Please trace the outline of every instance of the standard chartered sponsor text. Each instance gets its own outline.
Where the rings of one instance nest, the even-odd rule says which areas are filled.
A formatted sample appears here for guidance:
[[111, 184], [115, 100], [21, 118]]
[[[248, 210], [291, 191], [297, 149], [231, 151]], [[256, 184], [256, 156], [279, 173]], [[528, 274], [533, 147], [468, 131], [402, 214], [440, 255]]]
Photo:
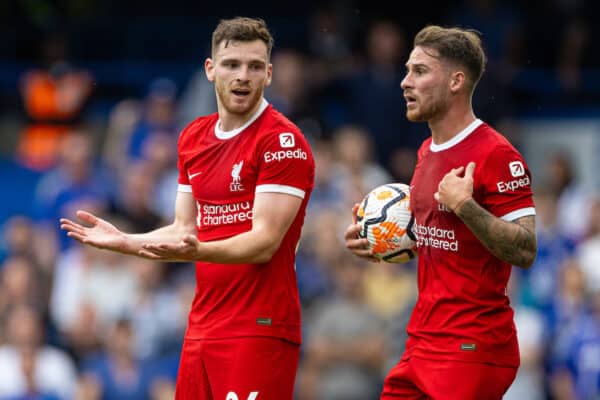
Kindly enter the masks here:
[[454, 230], [450, 229], [444, 229], [434, 226], [427, 226], [415, 223], [414, 228], [417, 238], [417, 246], [426, 246], [438, 249], [449, 251], [457, 252], [459, 247], [459, 243], [456, 237]]
[[251, 220], [253, 215], [252, 208], [250, 201], [246, 201], [242, 202], [217, 205], [204, 204], [198, 207], [200, 215], [198, 221], [202, 226], [213, 225], [219, 225], [234, 224], [239, 222], [243, 222]]

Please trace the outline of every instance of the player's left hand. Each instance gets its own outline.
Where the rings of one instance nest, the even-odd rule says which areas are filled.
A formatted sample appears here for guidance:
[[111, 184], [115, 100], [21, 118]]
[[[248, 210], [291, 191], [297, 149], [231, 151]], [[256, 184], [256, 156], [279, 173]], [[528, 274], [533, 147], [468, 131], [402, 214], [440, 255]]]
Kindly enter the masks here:
[[453, 169], [445, 175], [438, 185], [438, 190], [434, 195], [435, 200], [455, 213], [457, 213], [462, 205], [467, 201], [472, 198], [473, 190], [473, 176], [475, 168], [475, 162], [469, 162], [465, 169], [463, 166]]
[[373, 251], [369, 249], [368, 240], [365, 238], [359, 238], [358, 234], [361, 228], [357, 221], [356, 215], [359, 205], [355, 204], [352, 209], [352, 223], [347, 228], [344, 234], [345, 245], [352, 253], [359, 257], [364, 258], [372, 262], [378, 262], [381, 261], [373, 255]]
[[196, 236], [192, 235], [185, 235], [178, 243], [174, 244], [167, 243], [159, 244], [144, 244], [139, 252], [139, 256], [160, 261], [197, 261], [200, 257], [200, 247], [201, 245]]

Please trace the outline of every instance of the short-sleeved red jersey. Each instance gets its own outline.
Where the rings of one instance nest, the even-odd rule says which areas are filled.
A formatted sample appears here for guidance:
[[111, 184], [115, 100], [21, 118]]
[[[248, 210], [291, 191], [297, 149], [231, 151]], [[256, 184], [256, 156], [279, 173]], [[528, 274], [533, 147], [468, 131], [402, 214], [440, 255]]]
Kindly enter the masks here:
[[408, 326], [409, 337], [404, 357], [417, 356], [425, 358], [482, 362], [510, 366], [519, 366], [519, 354], [513, 315], [507, 295], [507, 286], [512, 266], [493, 256], [454, 213], [435, 201], [434, 195], [442, 178], [452, 169], [475, 162], [473, 198], [476, 202], [494, 215], [506, 220], [514, 220], [521, 217], [535, 214], [531, 188], [531, 175], [521, 155], [505, 138], [485, 123], [477, 120], [449, 141], [440, 145], [433, 144], [431, 137], [425, 141], [419, 150], [417, 163], [411, 184], [411, 207], [415, 216], [414, 230], [418, 238], [418, 281], [419, 295]]
[[190, 124], [181, 134], [178, 147], [179, 191], [192, 192], [197, 204], [197, 228], [199, 241], [209, 241], [227, 238], [250, 230], [252, 226], [252, 215], [255, 193], [262, 192], [286, 193], [303, 199], [300, 209], [277, 251], [269, 262], [262, 264], [220, 264], [204, 262], [196, 262], [197, 287], [190, 314], [186, 338], [193, 339], [229, 338], [248, 336], [279, 337], [300, 344], [300, 309], [295, 270], [295, 252], [304, 219], [306, 207], [314, 183], [314, 162], [309, 145], [297, 127], [264, 100], [260, 109], [244, 126], [229, 132], [220, 131], [217, 113], [199, 118]]

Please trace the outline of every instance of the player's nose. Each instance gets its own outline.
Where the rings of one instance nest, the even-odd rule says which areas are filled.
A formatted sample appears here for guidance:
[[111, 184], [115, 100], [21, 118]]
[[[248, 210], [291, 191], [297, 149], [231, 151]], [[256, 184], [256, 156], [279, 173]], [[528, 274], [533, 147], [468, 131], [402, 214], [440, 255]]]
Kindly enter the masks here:
[[407, 74], [401, 82], [400, 87], [404, 90], [405, 90], [410, 87], [412, 87], [412, 79], [410, 79], [410, 74]]
[[243, 65], [238, 71], [237, 80], [242, 81], [248, 81], [249, 79], [249, 67], [245, 65]]

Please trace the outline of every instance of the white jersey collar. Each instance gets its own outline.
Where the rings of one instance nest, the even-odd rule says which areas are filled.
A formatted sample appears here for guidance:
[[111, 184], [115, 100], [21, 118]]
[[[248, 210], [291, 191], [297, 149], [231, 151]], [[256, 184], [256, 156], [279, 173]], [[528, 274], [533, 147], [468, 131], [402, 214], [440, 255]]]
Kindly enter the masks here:
[[480, 119], [476, 119], [464, 129], [449, 140], [441, 144], [435, 144], [432, 139], [430, 146], [430, 150], [433, 152], [437, 152], [445, 150], [450, 148], [459, 143], [463, 140], [469, 135], [478, 127], [483, 123]]
[[259, 108], [245, 124], [237, 128], [230, 131], [224, 131], [220, 129], [220, 118], [216, 123], [214, 128], [216, 137], [220, 139], [225, 140], [233, 138], [245, 129], [255, 121], [262, 113], [267, 107], [269, 104], [263, 97], [261, 104]]

